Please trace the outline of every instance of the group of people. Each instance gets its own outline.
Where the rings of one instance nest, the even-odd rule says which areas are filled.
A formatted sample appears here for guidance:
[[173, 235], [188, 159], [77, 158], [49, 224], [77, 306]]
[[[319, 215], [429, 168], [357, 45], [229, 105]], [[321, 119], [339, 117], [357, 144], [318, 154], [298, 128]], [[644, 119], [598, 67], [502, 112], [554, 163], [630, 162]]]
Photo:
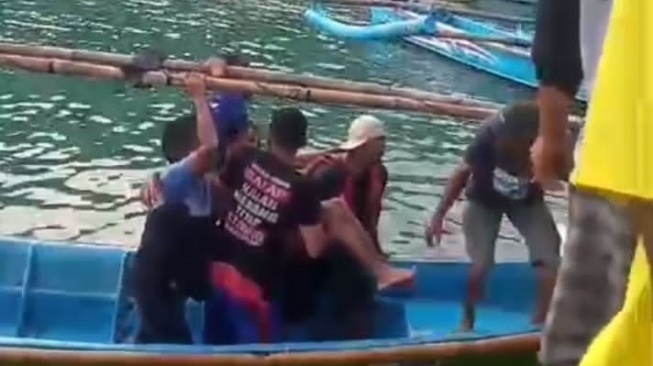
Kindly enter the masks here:
[[[183, 302], [189, 297], [225, 308], [224, 292], [234, 301], [250, 304], [286, 325], [310, 317], [320, 296], [328, 297], [357, 325], [349, 336], [360, 336], [374, 291], [411, 281], [413, 272], [391, 267], [379, 247], [376, 229], [387, 172], [380, 161], [384, 148], [383, 124], [373, 116], [361, 116], [352, 123], [348, 141], [337, 150], [303, 155], [297, 153], [306, 143], [307, 120], [297, 108], [283, 108], [272, 113], [267, 149], [257, 148], [258, 138], [246, 114], [246, 97], [233, 94], [220, 94], [217, 106], [209, 105], [201, 80], [195, 76], [189, 78], [187, 89], [195, 104], [195, 116], [167, 124], [162, 146], [170, 165], [165, 174], [150, 181], [146, 200], [151, 206], [135, 265], [135, 291], [142, 322], [139, 342], [189, 343], [190, 337], [183, 313]], [[463, 215], [463, 232], [471, 266], [461, 328], [468, 331], [474, 327], [474, 307], [482, 295], [483, 283], [494, 261], [494, 246], [504, 214], [524, 237], [538, 280], [538, 297], [531, 322], [544, 325], [541, 360], [545, 366], [577, 366], [591, 341], [622, 305], [637, 235], [646, 232], [646, 220], [637, 220], [636, 209], [650, 204], [604, 189], [599, 182], [591, 186], [574, 180], [573, 139], [567, 120], [574, 98], [583, 78], [591, 93], [613, 4], [613, 0], [539, 0], [533, 56], [540, 85], [536, 101], [513, 104], [484, 122], [448, 181], [442, 198], [425, 229], [426, 242], [431, 245], [444, 233], [443, 224], [448, 211], [463, 192], [468, 196]], [[544, 202], [544, 191], [567, 179], [571, 180], [569, 230], [561, 264], [559, 260], [560, 239], [552, 216]], [[214, 335], [204, 333], [209, 343]]]
[[[185, 87], [196, 113], [166, 124], [161, 146], [169, 165], [163, 174], [153, 176], [143, 190], [143, 202], [150, 208], [135, 263], [135, 293], [142, 324], [136, 341], [146, 343], [188, 343], [192, 341], [184, 315], [184, 302], [189, 298], [206, 303], [204, 343], [260, 341], [283, 333], [283, 328], [313, 317], [324, 300], [351, 327], [340, 336], [361, 337], [369, 333], [371, 306], [376, 290], [411, 283], [413, 271], [389, 266], [379, 243], [377, 228], [388, 174], [382, 162], [385, 142], [384, 124], [372, 115], [361, 115], [350, 124], [347, 142], [329, 151], [298, 153], [307, 143], [308, 120], [297, 108], [281, 108], [272, 113], [265, 150], [247, 112], [248, 97], [235, 93], [223, 93], [209, 99], [200, 75], [189, 75]], [[525, 238], [539, 281], [539, 296], [532, 323], [543, 323], [557, 270], [560, 240], [553, 218], [544, 202], [543, 188], [532, 181], [529, 150], [539, 131], [539, 110], [535, 102], [522, 102], [507, 107], [485, 121], [449, 179], [441, 201], [426, 228], [427, 245], [442, 235], [446, 213], [465, 189], [467, 201], [463, 216], [463, 229], [466, 247], [472, 263], [460, 330], [473, 330], [475, 305], [481, 298], [484, 280], [494, 261], [494, 247], [504, 213]], [[211, 68], [213, 74], [223, 73], [219, 63]], [[225, 317], [238, 322], [238, 326], [226, 324]]]
[[[303, 113], [297, 108], [281, 108], [272, 112], [266, 148], [261, 147], [259, 136], [248, 115], [248, 96], [238, 93], [223, 93], [208, 99], [202, 75], [190, 74], [186, 81], [186, 91], [194, 105], [194, 114], [166, 124], [161, 149], [170, 164], [163, 173], [152, 177], [143, 192], [143, 201], [150, 207], [134, 265], [134, 293], [141, 322], [136, 341], [142, 343], [191, 343], [192, 339], [185, 317], [184, 305], [189, 297], [206, 305], [203, 343], [216, 344], [270, 341], [278, 340], [284, 330], [315, 315], [321, 303], [327, 301], [334, 317], [347, 326], [337, 337], [364, 337], [368, 331], [373, 297], [377, 290], [411, 284], [414, 270], [391, 267], [378, 243], [377, 225], [388, 172], [381, 162], [385, 136], [383, 122], [372, 116], [364, 114], [351, 123], [347, 141], [333, 151], [297, 154], [307, 143], [308, 123]], [[209, 66], [214, 77], [224, 72], [224, 64], [214, 62]]]

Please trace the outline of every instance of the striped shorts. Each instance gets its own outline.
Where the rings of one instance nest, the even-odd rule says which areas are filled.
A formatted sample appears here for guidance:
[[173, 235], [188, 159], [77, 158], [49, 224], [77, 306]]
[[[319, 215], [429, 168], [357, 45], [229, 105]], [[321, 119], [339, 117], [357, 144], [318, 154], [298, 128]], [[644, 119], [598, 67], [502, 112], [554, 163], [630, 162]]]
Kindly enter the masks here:
[[540, 355], [540, 361], [545, 366], [577, 366], [592, 340], [621, 308], [623, 304], [630, 267], [633, 257], [637, 237], [631, 209], [597, 194], [582, 190], [576, 190], [570, 193], [569, 213], [570, 217], [568, 237], [563, 249], [563, 256], [559, 270], [557, 281], [543, 333]]

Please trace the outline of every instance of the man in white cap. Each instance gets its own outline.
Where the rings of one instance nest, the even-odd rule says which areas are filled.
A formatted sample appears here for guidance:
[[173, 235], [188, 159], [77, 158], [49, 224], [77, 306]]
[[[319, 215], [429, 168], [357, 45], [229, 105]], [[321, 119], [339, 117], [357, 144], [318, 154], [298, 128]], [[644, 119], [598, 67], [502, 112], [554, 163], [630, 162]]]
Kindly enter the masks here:
[[381, 161], [385, 148], [385, 131], [383, 122], [371, 115], [361, 115], [352, 122], [349, 128], [347, 140], [338, 148], [343, 154], [325, 156], [312, 162], [307, 168], [308, 172], [321, 182], [321, 193], [324, 199], [341, 196], [372, 238], [379, 253], [383, 254], [379, 243], [377, 228], [382, 205], [383, 196], [388, 177], [387, 170]]

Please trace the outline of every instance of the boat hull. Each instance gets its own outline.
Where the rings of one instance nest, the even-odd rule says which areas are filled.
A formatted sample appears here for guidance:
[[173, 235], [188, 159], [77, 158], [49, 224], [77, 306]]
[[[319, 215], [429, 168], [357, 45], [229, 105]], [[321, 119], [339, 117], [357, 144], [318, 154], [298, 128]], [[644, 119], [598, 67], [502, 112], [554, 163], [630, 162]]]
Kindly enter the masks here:
[[529, 325], [529, 315], [534, 295], [534, 277], [527, 263], [499, 263], [489, 280], [487, 301], [480, 305], [476, 332], [461, 334], [455, 332], [459, 318], [459, 304], [463, 297], [467, 263], [401, 262], [396, 265], [416, 266], [417, 276], [414, 288], [385, 292], [377, 297], [374, 313], [374, 329], [369, 339], [352, 341], [333, 339], [316, 342], [305, 337], [303, 332], [288, 334], [283, 343], [224, 345], [202, 345], [200, 339], [203, 317], [203, 307], [189, 301], [186, 315], [196, 340], [196, 345], [135, 345], [132, 341], [138, 322], [128, 280], [133, 252], [124, 248], [66, 243], [47, 243], [21, 239], [5, 238], [0, 240], [0, 365], [72, 365], [113, 364], [228, 365], [290, 364], [314, 365], [334, 362], [338, 364], [361, 364], [462, 359], [476, 355], [501, 358], [532, 356], [538, 346], [538, 331]]

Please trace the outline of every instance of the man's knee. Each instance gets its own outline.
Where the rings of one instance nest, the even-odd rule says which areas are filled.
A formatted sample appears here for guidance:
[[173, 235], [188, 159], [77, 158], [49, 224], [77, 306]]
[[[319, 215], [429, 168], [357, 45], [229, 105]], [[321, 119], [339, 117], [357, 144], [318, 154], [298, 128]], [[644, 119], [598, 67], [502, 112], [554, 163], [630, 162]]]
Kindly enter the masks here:
[[346, 219], [350, 217], [351, 213], [346, 203], [343, 199], [338, 197], [339, 198], [333, 198], [322, 202], [322, 208], [324, 216], [326, 217], [328, 221], [341, 221]]
[[463, 219], [462, 228], [465, 241], [465, 248], [468, 256], [472, 264], [472, 273], [480, 273], [488, 271], [494, 264], [495, 244], [500, 227], [503, 211], [499, 209], [489, 207], [473, 201], [468, 201], [463, 212]]

